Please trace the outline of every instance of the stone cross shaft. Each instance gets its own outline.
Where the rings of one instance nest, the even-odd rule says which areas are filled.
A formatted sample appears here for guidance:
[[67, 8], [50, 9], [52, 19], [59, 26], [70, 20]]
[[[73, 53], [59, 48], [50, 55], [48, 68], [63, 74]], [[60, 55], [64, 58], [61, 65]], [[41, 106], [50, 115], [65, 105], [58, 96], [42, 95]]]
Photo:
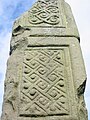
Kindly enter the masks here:
[[80, 47], [80, 39], [77, 27], [69, 5], [63, 0], [38, 0], [32, 7], [32, 8], [20, 16], [14, 23], [11, 40], [10, 47], [10, 56], [7, 63], [7, 70], [5, 82], [5, 91], [4, 96], [3, 109], [2, 113], [1, 120], [87, 120], [87, 111], [84, 100], [84, 95], [86, 80], [86, 74], [84, 64]]

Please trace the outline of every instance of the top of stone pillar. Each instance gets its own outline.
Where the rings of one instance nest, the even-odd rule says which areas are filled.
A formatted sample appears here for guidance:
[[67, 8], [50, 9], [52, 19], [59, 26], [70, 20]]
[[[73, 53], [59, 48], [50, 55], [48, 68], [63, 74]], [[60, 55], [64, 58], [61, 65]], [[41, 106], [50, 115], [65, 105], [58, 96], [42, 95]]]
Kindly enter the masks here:
[[[33, 31], [35, 32], [30, 32], [31, 35], [38, 34], [38, 36], [47, 35], [52, 36], [50, 35], [59, 36], [66, 36], [75, 37], [79, 39], [79, 35], [75, 21], [73, 16], [69, 5], [63, 0], [38, 0], [29, 11], [25, 12], [21, 17], [17, 19], [14, 25], [13, 30], [13, 35], [17, 35], [18, 33], [17, 34], [18, 27], [20, 27], [24, 28], [24, 30], [28, 28], [29, 29], [35, 30]], [[49, 31], [51, 32], [48, 32]]]

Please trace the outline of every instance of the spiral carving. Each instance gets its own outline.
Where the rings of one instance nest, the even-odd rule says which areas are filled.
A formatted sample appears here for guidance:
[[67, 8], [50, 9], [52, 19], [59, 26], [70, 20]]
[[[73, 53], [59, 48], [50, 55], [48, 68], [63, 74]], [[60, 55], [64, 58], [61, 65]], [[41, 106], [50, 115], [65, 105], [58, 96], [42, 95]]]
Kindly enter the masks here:
[[59, 11], [58, 4], [58, 0], [45, 0], [43, 1], [39, 0], [36, 4], [29, 12], [29, 20], [30, 24], [34, 24], [35, 25], [45, 23], [53, 25], [55, 25], [59, 24], [60, 20], [59, 19]]

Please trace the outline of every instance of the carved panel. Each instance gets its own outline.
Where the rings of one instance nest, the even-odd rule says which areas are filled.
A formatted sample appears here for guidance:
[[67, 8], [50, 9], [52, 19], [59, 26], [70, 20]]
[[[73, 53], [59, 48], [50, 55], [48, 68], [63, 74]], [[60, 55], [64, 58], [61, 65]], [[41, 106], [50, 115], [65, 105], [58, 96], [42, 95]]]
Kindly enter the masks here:
[[41, 48], [35, 47], [37, 48], [30, 48], [25, 50], [25, 53], [23, 65], [23, 73], [22, 80], [20, 88], [20, 107], [19, 105], [20, 116], [42, 116], [61, 115], [68, 115], [69, 113], [69, 109], [67, 89], [67, 83], [65, 75], [65, 61], [64, 48], [57, 48], [56, 46], [56, 49], [51, 47], [52, 48]]
[[[40, 0], [32, 7], [32, 8], [29, 12], [29, 18], [28, 16], [29, 23], [36, 26], [39, 25], [45, 25], [42, 23], [45, 23], [47, 25], [57, 25], [62, 26], [62, 19], [63, 15], [62, 17], [60, 10], [62, 8], [59, 8], [60, 6], [59, 2], [61, 1], [55, 0], [42, 0], [44, 1]], [[63, 14], [63, 11], [62, 12]]]

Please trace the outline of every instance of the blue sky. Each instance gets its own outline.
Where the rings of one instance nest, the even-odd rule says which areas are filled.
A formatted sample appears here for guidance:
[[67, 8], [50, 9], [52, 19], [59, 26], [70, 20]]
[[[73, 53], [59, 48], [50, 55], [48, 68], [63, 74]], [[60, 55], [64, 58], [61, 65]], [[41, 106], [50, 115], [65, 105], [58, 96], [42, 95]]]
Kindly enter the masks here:
[[[6, 62], [9, 55], [9, 48], [11, 35], [12, 27], [14, 20], [24, 12], [29, 9], [36, 0], [0, 0], [0, 115], [2, 110], [2, 109], [3, 93], [5, 75], [6, 67]], [[85, 95], [86, 104], [88, 109], [89, 119], [90, 120], [90, 86], [89, 88], [90, 82], [90, 39], [89, 41], [90, 35], [90, 4], [90, 0], [66, 0], [70, 5], [72, 9], [76, 22], [78, 27], [81, 39], [81, 47], [85, 63], [86, 67], [87, 75], [87, 85]]]

